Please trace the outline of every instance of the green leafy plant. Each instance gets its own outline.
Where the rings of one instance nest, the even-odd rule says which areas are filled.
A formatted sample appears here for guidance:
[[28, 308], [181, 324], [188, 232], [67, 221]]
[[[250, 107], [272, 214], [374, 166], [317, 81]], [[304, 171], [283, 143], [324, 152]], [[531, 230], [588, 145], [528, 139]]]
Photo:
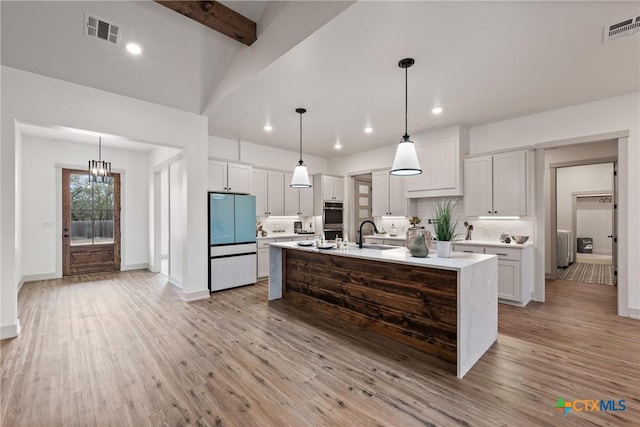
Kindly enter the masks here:
[[457, 235], [455, 231], [458, 224], [458, 220], [455, 216], [455, 209], [457, 205], [457, 201], [447, 200], [436, 205], [435, 212], [435, 219], [434, 230], [437, 241], [452, 241]]

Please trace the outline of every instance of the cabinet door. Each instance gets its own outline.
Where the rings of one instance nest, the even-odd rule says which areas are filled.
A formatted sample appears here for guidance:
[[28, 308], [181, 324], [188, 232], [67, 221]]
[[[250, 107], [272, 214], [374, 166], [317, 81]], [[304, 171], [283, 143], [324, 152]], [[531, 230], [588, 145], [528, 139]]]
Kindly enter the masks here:
[[493, 214], [503, 216], [526, 215], [526, 152], [520, 151], [507, 153], [497, 154], [493, 156]]
[[298, 189], [299, 193], [299, 207], [301, 216], [313, 216], [313, 203], [314, 191], [314, 187], [311, 188], [306, 188]]
[[521, 296], [520, 287], [520, 264], [518, 261], [504, 260], [499, 259], [498, 264], [498, 297], [508, 300], [519, 301]]
[[[459, 162], [456, 150], [456, 139], [448, 139], [441, 141], [435, 142], [431, 144], [431, 153], [428, 166], [431, 177], [431, 184], [428, 190], [433, 190], [452, 189], [456, 187], [456, 175], [458, 174]], [[424, 165], [423, 172], [424, 174]]]
[[208, 178], [207, 189], [208, 191], [225, 192], [227, 191], [227, 163], [213, 160], [208, 160]]
[[244, 193], [248, 194], [251, 193], [251, 175], [252, 167], [247, 165], [228, 163], [227, 168], [227, 191], [238, 193]]
[[269, 271], [269, 248], [264, 248], [258, 249], [257, 258], [257, 274], [258, 278], [268, 277]]
[[284, 173], [282, 172], [268, 171], [268, 180], [267, 203], [269, 215], [284, 215]]
[[424, 144], [422, 145], [416, 145], [416, 151], [420, 167], [423, 171], [420, 175], [409, 176], [405, 178], [406, 182], [406, 190], [410, 192], [413, 191], [424, 191], [432, 188], [431, 170], [430, 168], [431, 164], [432, 150], [430, 144]]
[[372, 200], [371, 204], [372, 208], [372, 216], [377, 217], [388, 215], [390, 211], [389, 208], [390, 180], [388, 171], [372, 172]]
[[290, 187], [290, 183], [293, 175], [292, 173], [284, 173], [284, 215], [290, 216], [294, 216], [299, 215], [300, 209], [299, 210], [300, 200], [300, 189]]
[[408, 216], [408, 203], [405, 194], [405, 177], [389, 175], [387, 171], [389, 183], [389, 215], [398, 216]]
[[485, 156], [466, 159], [464, 161], [464, 200], [465, 214], [468, 216], [485, 216], [493, 214], [492, 203], [492, 156]]
[[333, 188], [334, 200], [339, 201], [343, 201], [344, 199], [344, 179], [340, 178], [333, 178]]
[[251, 183], [252, 192], [256, 198], [256, 216], [264, 216], [268, 215], [267, 196], [267, 189], [268, 171], [261, 169], [253, 168], [252, 173], [252, 185]]
[[333, 190], [334, 184], [334, 178], [332, 177], [326, 176], [322, 176], [322, 196], [323, 200], [333, 200], [334, 196]]

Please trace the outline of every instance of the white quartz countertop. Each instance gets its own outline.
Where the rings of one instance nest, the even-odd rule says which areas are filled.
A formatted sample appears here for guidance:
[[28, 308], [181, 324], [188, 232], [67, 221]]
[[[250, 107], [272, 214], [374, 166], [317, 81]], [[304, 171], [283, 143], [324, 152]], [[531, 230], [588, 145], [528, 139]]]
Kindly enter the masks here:
[[359, 249], [355, 243], [350, 243], [348, 249], [337, 250], [337, 248], [329, 249], [319, 249], [315, 247], [303, 247], [298, 245], [297, 242], [284, 242], [280, 243], [271, 243], [270, 246], [335, 255], [379, 261], [421, 266], [439, 269], [458, 271], [496, 256], [482, 254], [470, 253], [452, 252], [451, 258], [440, 258], [434, 253], [430, 253], [427, 258], [420, 258], [412, 257], [407, 249], [403, 247], [381, 250], [382, 249], [367, 248]]
[[306, 233], [302, 234], [298, 234], [278, 233], [272, 233], [266, 236], [261, 236], [257, 237], [257, 240], [271, 239], [286, 238], [308, 237], [312, 237], [317, 235], [319, 234], [310, 234]]
[[405, 241], [407, 236], [403, 235], [394, 236], [379, 234], [375, 234], [373, 235], [368, 235], [364, 236], [364, 239], [371, 238], [389, 240]]
[[533, 244], [528, 241], [523, 244], [518, 244], [513, 241], [510, 243], [506, 243], [498, 241], [493, 241], [471, 240], [464, 240], [460, 241], [453, 241], [452, 244], [455, 245], [462, 245], [481, 246], [504, 247], [508, 247], [512, 248], [521, 249], [527, 247], [533, 246]]

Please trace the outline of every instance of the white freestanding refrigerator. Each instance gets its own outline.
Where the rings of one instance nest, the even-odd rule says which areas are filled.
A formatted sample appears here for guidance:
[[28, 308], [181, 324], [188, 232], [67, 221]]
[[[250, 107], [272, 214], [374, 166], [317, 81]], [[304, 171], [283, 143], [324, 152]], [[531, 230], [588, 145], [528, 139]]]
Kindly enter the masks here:
[[245, 285], [255, 284], [257, 277], [257, 256], [256, 235], [255, 196], [220, 193], [209, 193], [209, 290], [213, 292]]

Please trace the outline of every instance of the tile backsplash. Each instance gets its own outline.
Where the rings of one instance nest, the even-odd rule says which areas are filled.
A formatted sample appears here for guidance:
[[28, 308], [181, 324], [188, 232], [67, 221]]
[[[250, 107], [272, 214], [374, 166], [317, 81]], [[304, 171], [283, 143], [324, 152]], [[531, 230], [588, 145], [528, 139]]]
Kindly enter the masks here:
[[535, 222], [533, 218], [527, 217], [516, 220], [495, 220], [479, 219], [476, 217], [465, 217], [464, 212], [463, 197], [453, 198], [449, 197], [447, 198], [432, 198], [412, 199], [410, 203], [410, 209], [411, 215], [419, 217], [422, 221], [419, 225], [424, 227], [433, 233], [433, 225], [428, 224], [428, 220], [434, 217], [435, 208], [436, 204], [448, 200], [453, 200], [457, 201], [455, 213], [459, 219], [457, 231], [458, 235], [457, 239], [464, 239], [466, 230], [463, 224], [466, 221], [473, 225], [472, 240], [477, 240], [498, 241], [502, 233], [506, 232], [512, 235], [526, 235], [530, 236], [529, 241], [534, 241], [533, 231], [535, 228]]
[[289, 235], [294, 234], [294, 222], [298, 221], [302, 222], [303, 229], [321, 230], [321, 225], [318, 226], [317, 219], [321, 217], [302, 217], [293, 219], [291, 218], [280, 218], [258, 217], [256, 223], [257, 228], [259, 223], [262, 225], [262, 229], [268, 233], [268, 236], [274, 236], [286, 234]]

